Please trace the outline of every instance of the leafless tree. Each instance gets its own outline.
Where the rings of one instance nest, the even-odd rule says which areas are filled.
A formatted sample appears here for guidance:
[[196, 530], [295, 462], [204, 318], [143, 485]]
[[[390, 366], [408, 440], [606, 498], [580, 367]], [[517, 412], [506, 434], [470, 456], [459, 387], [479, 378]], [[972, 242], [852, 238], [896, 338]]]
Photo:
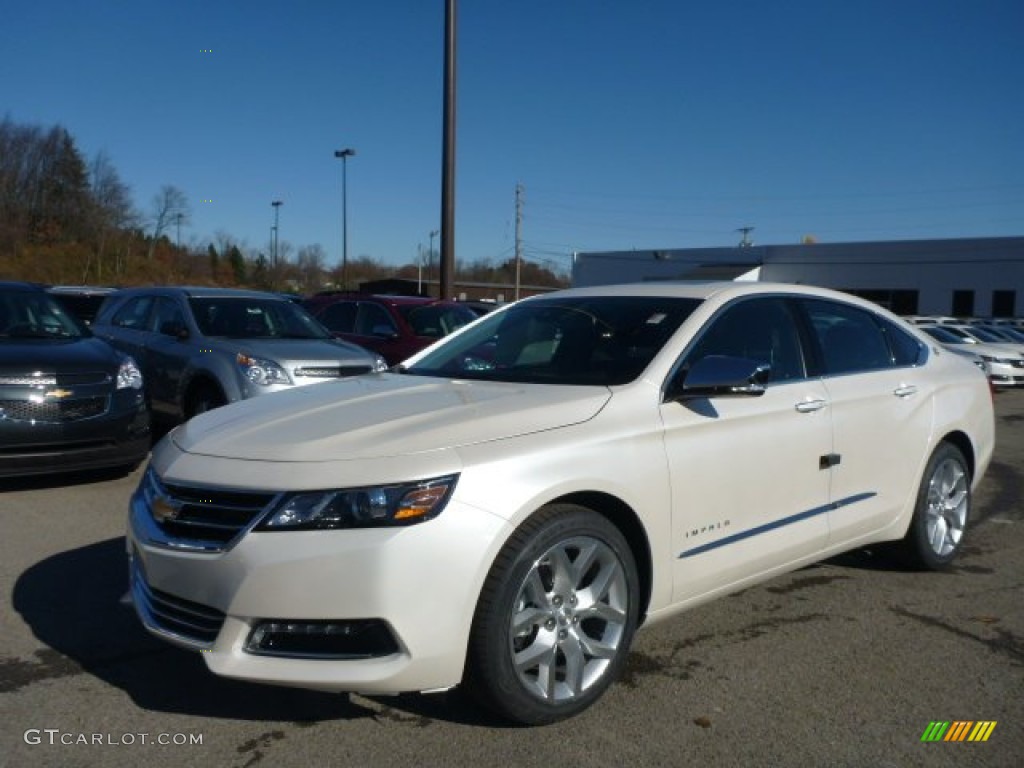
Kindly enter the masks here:
[[153, 199], [152, 204], [152, 232], [146, 259], [151, 260], [155, 251], [157, 241], [172, 225], [182, 226], [188, 223], [190, 216], [190, 211], [187, 198], [184, 192], [172, 185], [165, 185]]

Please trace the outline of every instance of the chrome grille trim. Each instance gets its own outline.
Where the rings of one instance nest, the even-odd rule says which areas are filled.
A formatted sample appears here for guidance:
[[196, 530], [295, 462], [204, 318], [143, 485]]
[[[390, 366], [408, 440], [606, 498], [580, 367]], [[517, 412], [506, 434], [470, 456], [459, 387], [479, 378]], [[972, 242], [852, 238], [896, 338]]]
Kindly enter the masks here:
[[295, 368], [293, 371], [294, 376], [300, 377], [319, 378], [343, 378], [360, 375], [368, 373], [372, 370], [370, 366], [361, 365], [359, 366], [304, 366]]
[[29, 375], [9, 374], [7, 375], [0, 375], [0, 386], [55, 386], [57, 382], [55, 375]]
[[150, 587], [138, 558], [132, 556], [130, 567], [130, 591], [135, 609], [145, 627], [151, 632], [181, 646], [196, 650], [207, 650], [212, 648], [226, 618], [225, 614], [217, 609], [182, 599]]
[[249, 492], [222, 488], [174, 485], [163, 483], [150, 466], [131, 500], [132, 520], [136, 531], [148, 544], [173, 549], [204, 552], [221, 552], [229, 549], [261, 520], [280, 500], [283, 494], [272, 492]]

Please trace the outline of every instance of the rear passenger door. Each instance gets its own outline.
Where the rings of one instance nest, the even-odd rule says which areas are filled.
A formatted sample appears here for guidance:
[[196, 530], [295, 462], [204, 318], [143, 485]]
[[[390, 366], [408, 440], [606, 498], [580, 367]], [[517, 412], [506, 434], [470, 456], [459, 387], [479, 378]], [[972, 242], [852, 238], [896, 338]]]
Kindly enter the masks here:
[[832, 300], [800, 299], [818, 346], [819, 362], [830, 405], [834, 442], [830, 497], [832, 509], [829, 515], [830, 545], [859, 539], [890, 524], [917, 492], [917, 482], [923, 469], [932, 423], [932, 386], [920, 371], [928, 350], [909, 334], [884, 317], [866, 309]]

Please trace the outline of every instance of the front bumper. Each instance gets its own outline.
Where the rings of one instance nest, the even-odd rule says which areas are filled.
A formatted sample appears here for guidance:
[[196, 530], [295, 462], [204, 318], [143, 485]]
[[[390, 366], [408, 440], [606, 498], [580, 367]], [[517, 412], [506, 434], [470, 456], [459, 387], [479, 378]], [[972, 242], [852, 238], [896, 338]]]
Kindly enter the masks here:
[[140, 396], [136, 402], [97, 418], [68, 423], [37, 423], [0, 421], [0, 477], [14, 477], [118, 467], [132, 467], [144, 460], [150, 450], [151, 436], [148, 412]]
[[1020, 373], [1008, 374], [992, 372], [989, 376], [990, 381], [994, 386], [1001, 387], [1024, 387], [1024, 373]]
[[[229, 678], [323, 690], [385, 694], [450, 688], [461, 681], [470, 626], [480, 588], [496, 552], [507, 535], [506, 523], [493, 515], [451, 500], [437, 519], [405, 528], [245, 533], [229, 550], [213, 553], [170, 548], [153, 542], [147, 534], [153, 519], [138, 494], [132, 500], [128, 538], [133, 603], [148, 631], [180, 646], [200, 651], [210, 671]], [[375, 622], [386, 627], [395, 643], [388, 653], [370, 658], [345, 659], [256, 654], [246, 649], [254, 628], [265, 622]]]

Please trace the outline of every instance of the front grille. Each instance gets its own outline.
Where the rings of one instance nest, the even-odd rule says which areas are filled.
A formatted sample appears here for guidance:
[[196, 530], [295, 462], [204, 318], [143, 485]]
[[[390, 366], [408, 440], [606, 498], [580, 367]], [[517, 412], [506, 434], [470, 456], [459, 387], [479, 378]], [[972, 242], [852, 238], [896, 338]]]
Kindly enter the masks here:
[[343, 378], [365, 374], [372, 370], [369, 366], [362, 365], [360, 366], [316, 366], [299, 367], [293, 370], [295, 376], [299, 377], [322, 378]]
[[56, 385], [57, 381], [55, 375], [30, 375], [8, 374], [0, 374], [0, 386], [31, 386], [35, 387], [52, 386]]
[[108, 373], [101, 371], [93, 371], [91, 372], [82, 372], [68, 373], [58, 372], [56, 376], [56, 383], [60, 386], [78, 386], [108, 384], [113, 381], [112, 376]]
[[143, 481], [142, 493], [150, 516], [170, 547], [181, 541], [207, 550], [226, 548], [230, 542], [256, 522], [278, 498], [278, 494], [267, 492], [245, 492], [222, 489], [163, 484], [150, 469]]
[[131, 577], [132, 595], [137, 610], [151, 628], [189, 642], [208, 646], [213, 644], [225, 620], [225, 614], [214, 608], [179, 598], [151, 587], [138, 560], [133, 558]]
[[104, 415], [108, 409], [109, 397], [89, 397], [75, 400], [46, 400], [39, 402], [28, 400], [14, 400], [8, 399], [0, 400], [0, 418], [14, 421], [48, 423], [67, 423]]

